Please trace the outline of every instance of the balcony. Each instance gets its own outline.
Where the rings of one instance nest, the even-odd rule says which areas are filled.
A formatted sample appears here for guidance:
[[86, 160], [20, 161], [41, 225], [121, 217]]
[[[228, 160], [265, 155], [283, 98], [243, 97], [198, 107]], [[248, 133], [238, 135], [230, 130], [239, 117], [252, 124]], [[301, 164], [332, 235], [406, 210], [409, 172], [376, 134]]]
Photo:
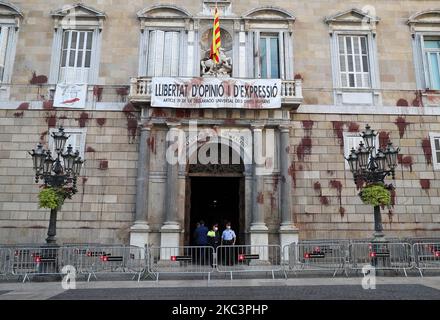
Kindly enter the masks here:
[[[302, 80], [282, 80], [281, 89], [281, 99], [283, 107], [290, 107], [296, 109], [303, 103], [302, 86]], [[151, 103], [152, 93], [152, 78], [146, 77], [141, 77], [137, 78], [132, 78], [131, 81], [129, 97], [128, 97], [131, 102], [137, 104], [147, 104]]]

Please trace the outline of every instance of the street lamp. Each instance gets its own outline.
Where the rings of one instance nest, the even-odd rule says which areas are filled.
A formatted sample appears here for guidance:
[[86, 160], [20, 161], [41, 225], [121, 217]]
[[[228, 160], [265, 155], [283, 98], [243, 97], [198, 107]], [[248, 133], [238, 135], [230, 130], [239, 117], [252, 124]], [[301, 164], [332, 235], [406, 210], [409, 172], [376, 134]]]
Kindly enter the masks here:
[[[35, 173], [35, 182], [37, 183], [43, 179], [45, 187], [62, 188], [66, 191], [66, 195], [69, 197], [77, 193], [77, 180], [80, 174], [83, 165], [85, 161], [81, 159], [78, 151], [74, 152], [71, 145], [68, 146], [66, 152], [63, 153], [66, 143], [69, 137], [64, 131], [64, 127], [60, 127], [58, 131], [51, 134], [54, 140], [56, 156], [53, 159], [51, 151], [44, 149], [41, 143], [37, 145], [37, 149], [29, 153], [33, 159], [33, 165]], [[49, 226], [46, 243], [56, 245], [56, 224], [58, 208], [51, 209]]]
[[[377, 133], [367, 124], [365, 131], [362, 132], [361, 136], [364, 140], [360, 144], [358, 150], [352, 149], [350, 155], [346, 159], [349, 164], [355, 183], [362, 181], [368, 184], [379, 183], [384, 183], [385, 178], [391, 175], [394, 180], [395, 176], [395, 170], [397, 166], [397, 156], [400, 150], [399, 148], [394, 148], [393, 144], [389, 142], [386, 150], [376, 149], [376, 141]], [[382, 221], [380, 211], [380, 206], [374, 206], [374, 221], [375, 227], [374, 240], [379, 242], [384, 240]]]

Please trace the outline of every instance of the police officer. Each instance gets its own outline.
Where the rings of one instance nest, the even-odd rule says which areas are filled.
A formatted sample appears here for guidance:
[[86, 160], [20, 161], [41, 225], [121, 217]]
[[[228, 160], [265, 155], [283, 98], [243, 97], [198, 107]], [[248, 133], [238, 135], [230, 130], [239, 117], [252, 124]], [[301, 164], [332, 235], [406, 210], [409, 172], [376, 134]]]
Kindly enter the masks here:
[[[221, 237], [219, 231], [218, 224], [214, 224], [212, 228], [208, 233], [207, 235], [208, 237], [208, 245], [214, 248], [214, 253], [217, 257], [217, 247], [220, 246], [221, 241]], [[212, 267], [213, 265], [212, 257], [210, 255], [209, 260]]]
[[234, 263], [235, 251], [233, 247], [232, 246], [234, 246], [236, 242], [236, 235], [234, 231], [235, 230], [232, 230], [231, 224], [229, 221], [226, 225], [226, 230], [223, 231], [222, 236], [221, 244], [226, 246], [230, 246], [232, 247], [230, 248], [225, 248], [225, 252], [224, 257], [225, 255], [225, 261], [227, 265], [233, 265]]

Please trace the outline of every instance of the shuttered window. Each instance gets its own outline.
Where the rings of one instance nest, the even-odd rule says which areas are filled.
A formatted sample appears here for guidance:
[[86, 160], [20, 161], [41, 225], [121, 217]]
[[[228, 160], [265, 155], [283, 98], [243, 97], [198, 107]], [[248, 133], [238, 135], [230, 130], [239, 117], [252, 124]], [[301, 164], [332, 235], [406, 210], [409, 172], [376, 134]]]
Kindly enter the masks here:
[[7, 53], [8, 45], [9, 41], [10, 27], [6, 26], [0, 26], [0, 82], [4, 82], [5, 69], [6, 65], [7, 57]]
[[370, 88], [371, 86], [368, 50], [368, 43], [367, 36], [352, 36], [342, 35], [338, 37], [340, 74], [342, 87], [347, 88]]
[[179, 76], [180, 39], [180, 32], [174, 31], [166, 31], [156, 30], [150, 32], [147, 59], [147, 75], [151, 77], [168, 76]]
[[440, 39], [433, 39], [425, 38], [424, 43], [425, 58], [427, 65], [428, 78], [430, 84], [429, 89], [434, 90], [440, 90]]
[[60, 76], [59, 81], [62, 82], [79, 84], [88, 83], [89, 72], [91, 67], [93, 35], [92, 31], [65, 30], [63, 35], [62, 46]]
[[260, 51], [261, 73], [261, 78], [272, 79], [280, 79], [279, 46], [279, 36], [261, 36], [260, 41]]
[[440, 170], [440, 133], [430, 133], [431, 146], [432, 150], [432, 157], [433, 165], [435, 170]]

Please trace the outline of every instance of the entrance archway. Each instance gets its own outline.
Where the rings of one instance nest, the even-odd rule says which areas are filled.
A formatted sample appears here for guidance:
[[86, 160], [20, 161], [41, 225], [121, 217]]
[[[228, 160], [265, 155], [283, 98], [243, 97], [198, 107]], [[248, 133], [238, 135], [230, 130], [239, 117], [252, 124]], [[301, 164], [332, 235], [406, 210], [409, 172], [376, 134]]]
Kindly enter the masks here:
[[[186, 190], [185, 223], [185, 245], [195, 245], [193, 236], [197, 222], [203, 220], [208, 228], [211, 228], [214, 223], [218, 223], [220, 232], [223, 231], [227, 222], [231, 222], [233, 228], [237, 235], [237, 244], [245, 244], [245, 179], [244, 172], [245, 168], [242, 159], [238, 157], [235, 150], [231, 148], [222, 148], [217, 144], [219, 152], [218, 161], [214, 163], [201, 164], [198, 157], [196, 164], [189, 164], [187, 168]], [[235, 165], [234, 160], [239, 159], [239, 163]], [[228, 153], [228, 157], [224, 156], [225, 149]], [[229, 159], [226, 164], [224, 159]], [[220, 149], [222, 149], [223, 158], [221, 154]]]

